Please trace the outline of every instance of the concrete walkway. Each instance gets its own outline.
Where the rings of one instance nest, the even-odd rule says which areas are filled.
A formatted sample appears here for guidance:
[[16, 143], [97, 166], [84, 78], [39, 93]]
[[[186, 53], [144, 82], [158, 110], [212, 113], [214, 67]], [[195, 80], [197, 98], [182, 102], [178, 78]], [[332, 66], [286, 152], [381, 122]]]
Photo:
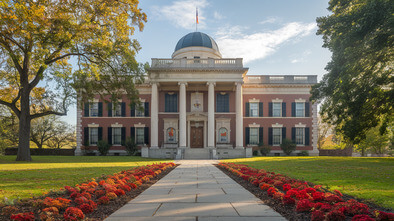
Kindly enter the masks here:
[[257, 198], [213, 165], [218, 161], [206, 160], [184, 160], [177, 161], [180, 165], [160, 180], [127, 204], [111, 215], [105, 220], [110, 221], [126, 220], [139, 221], [200, 221], [244, 221], [267, 220], [277, 221], [286, 219], [269, 207], [265, 205]]

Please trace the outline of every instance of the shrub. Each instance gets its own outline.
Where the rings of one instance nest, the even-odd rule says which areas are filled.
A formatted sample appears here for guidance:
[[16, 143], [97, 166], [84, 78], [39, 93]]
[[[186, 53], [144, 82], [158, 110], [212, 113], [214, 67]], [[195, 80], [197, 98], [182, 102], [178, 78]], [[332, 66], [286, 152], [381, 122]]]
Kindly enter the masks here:
[[136, 144], [133, 138], [128, 137], [125, 142], [125, 147], [127, 152], [129, 156], [133, 156], [137, 153], [138, 149]]
[[253, 156], [258, 156], [258, 151], [257, 150], [253, 150]]
[[267, 145], [263, 145], [262, 147], [261, 145], [260, 152], [263, 156], [267, 156], [270, 152], [271, 151], [271, 147]]
[[98, 150], [100, 153], [100, 155], [105, 156], [107, 155], [109, 150], [111, 146], [108, 142], [103, 140], [99, 140], [97, 144]]
[[296, 148], [296, 144], [291, 140], [286, 138], [282, 140], [282, 144], [280, 146], [283, 151], [286, 155], [290, 155]]
[[299, 154], [298, 152], [298, 156], [309, 156], [309, 152], [305, 150], [301, 151]]

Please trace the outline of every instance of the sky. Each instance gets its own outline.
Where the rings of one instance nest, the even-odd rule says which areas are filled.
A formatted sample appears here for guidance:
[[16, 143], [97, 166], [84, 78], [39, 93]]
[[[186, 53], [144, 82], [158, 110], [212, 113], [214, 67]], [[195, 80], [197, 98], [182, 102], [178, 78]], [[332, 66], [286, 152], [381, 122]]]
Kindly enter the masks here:
[[[316, 18], [328, 15], [328, 0], [206, 0], [141, 0], [139, 6], [147, 15], [148, 20], [142, 32], [137, 31], [131, 37], [138, 40], [142, 48], [136, 56], [137, 61], [142, 63], [151, 62], [151, 58], [170, 58], [179, 39], [191, 32], [196, 31], [196, 7], [198, 11], [198, 21], [197, 30], [211, 36], [217, 43], [223, 58], [243, 58], [244, 66], [249, 68], [248, 75], [317, 75], [319, 81], [326, 72], [324, 68], [331, 58], [331, 52], [327, 49], [322, 47], [323, 41], [321, 35], [316, 35], [317, 29]], [[76, 125], [76, 109], [73, 105], [69, 110], [67, 116], [61, 119], [72, 125]]]

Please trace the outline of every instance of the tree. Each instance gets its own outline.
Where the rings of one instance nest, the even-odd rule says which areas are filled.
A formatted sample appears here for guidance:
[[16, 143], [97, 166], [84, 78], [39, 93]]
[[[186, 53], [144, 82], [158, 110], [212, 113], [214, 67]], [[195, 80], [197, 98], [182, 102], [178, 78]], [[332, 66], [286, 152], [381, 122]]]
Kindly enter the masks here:
[[318, 115], [318, 139], [317, 143], [318, 149], [321, 149], [326, 141], [328, 137], [327, 136], [332, 134], [332, 127], [331, 125], [327, 123], [322, 121], [322, 119], [321, 115]]
[[55, 148], [60, 149], [66, 146], [72, 146], [70, 147], [76, 146], [76, 139], [75, 128], [69, 125], [64, 122], [59, 123], [55, 128], [55, 136], [54, 136], [47, 141], [47, 145], [51, 148]]
[[9, 111], [7, 107], [1, 106], [0, 107], [0, 138], [2, 141], [4, 147], [8, 147], [15, 146], [18, 144], [18, 132], [17, 134], [18, 128], [18, 120], [16, 116]]
[[317, 18], [318, 29], [317, 34], [323, 36], [324, 43], [323, 47], [328, 48], [332, 53], [331, 61], [326, 66], [327, 73], [320, 82], [312, 87], [312, 101], [322, 102], [321, 111], [325, 121], [335, 126], [336, 131], [344, 135], [346, 141], [356, 144], [365, 139], [367, 131], [381, 123], [383, 131], [393, 113], [394, 99], [393, 57], [394, 53], [392, 32], [394, 25], [394, 20], [392, 16], [394, 12], [394, 6], [390, 0], [330, 0], [328, 10], [333, 14]]
[[75, 97], [74, 88], [79, 95], [79, 105], [98, 94], [103, 98], [107, 95], [115, 102], [124, 93], [134, 103], [138, 94], [133, 84], [141, 82], [143, 73], [142, 66], [135, 61], [135, 54], [140, 48], [139, 43], [135, 40], [130, 39], [134, 32], [136, 26], [142, 31], [147, 16], [138, 7], [138, 1], [130, 0], [117, 1], [109, 0], [98, 1], [94, 0], [79, 0], [75, 1], [65, 0], [54, 1], [42, 0], [31, 1], [5, 0], [0, 2], [0, 104], [9, 107], [19, 120], [19, 137], [17, 161], [31, 161], [29, 145], [30, 136], [31, 120], [52, 114], [59, 115], [65, 115], [68, 107]]
[[30, 139], [32, 142], [36, 144], [39, 149], [42, 149], [44, 144], [45, 143], [57, 134], [55, 130], [56, 127], [58, 123], [55, 115], [50, 115], [48, 116], [43, 117], [36, 119], [34, 119], [31, 124]]

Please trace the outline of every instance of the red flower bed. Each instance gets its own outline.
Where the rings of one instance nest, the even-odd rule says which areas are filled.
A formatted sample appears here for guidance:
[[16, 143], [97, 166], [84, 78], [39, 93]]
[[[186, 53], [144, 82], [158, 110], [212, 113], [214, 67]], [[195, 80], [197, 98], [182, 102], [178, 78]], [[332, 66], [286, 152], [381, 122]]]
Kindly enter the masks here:
[[273, 172], [268, 172], [262, 169], [257, 169], [233, 163], [219, 163], [219, 167], [223, 168], [229, 171], [233, 174], [243, 179], [248, 181], [262, 190], [267, 192], [268, 196], [279, 202], [288, 205], [293, 205], [295, 211], [301, 213], [311, 213], [311, 220], [315, 221], [324, 220], [328, 221], [333, 220], [337, 221], [344, 220], [363, 220], [367, 221], [372, 220], [394, 220], [394, 213], [386, 213], [382, 211], [375, 210], [375, 211], [370, 210], [368, 206], [353, 199], [346, 201], [342, 198], [342, 194], [339, 190], [334, 190], [333, 193], [323, 190], [321, 186], [319, 185], [313, 187], [309, 186], [307, 182], [290, 178], [281, 174], [277, 174]]
[[130, 170], [126, 170], [106, 177], [99, 181], [94, 179], [90, 182], [75, 185], [75, 187], [65, 186], [61, 193], [57, 194], [62, 197], [53, 198], [49, 197], [32, 201], [31, 203], [35, 208], [39, 208], [40, 214], [34, 214], [33, 212], [25, 213], [17, 213], [19, 209], [15, 207], [11, 206], [4, 207], [2, 211], [5, 214], [9, 214], [10, 220], [25, 221], [35, 220], [37, 216], [42, 220], [81, 220], [85, 218], [85, 214], [93, 213], [101, 204], [109, 204], [113, 200], [124, 195], [132, 190], [137, 188], [154, 177], [158, 175], [163, 171], [176, 165], [173, 163], [162, 163], [160, 164], [156, 164], [138, 167]]

